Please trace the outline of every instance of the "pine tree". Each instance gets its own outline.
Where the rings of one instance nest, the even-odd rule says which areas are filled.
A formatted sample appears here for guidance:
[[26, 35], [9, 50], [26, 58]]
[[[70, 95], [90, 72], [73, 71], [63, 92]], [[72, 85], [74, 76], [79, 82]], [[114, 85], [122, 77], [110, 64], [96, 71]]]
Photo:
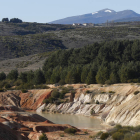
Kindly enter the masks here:
[[35, 71], [34, 76], [34, 82], [36, 85], [45, 83], [45, 78], [43, 72], [39, 69]]
[[91, 69], [90, 72], [89, 72], [86, 80], [86, 84], [92, 84], [96, 83], [95, 80], [95, 76], [93, 71]]
[[17, 80], [18, 76], [18, 71], [16, 70], [11, 70], [7, 76], [8, 79], [13, 80]]
[[117, 74], [114, 72], [113, 71], [110, 75], [110, 80], [111, 84], [118, 83], [119, 82], [119, 78]]
[[5, 80], [6, 78], [6, 74], [3, 72], [1, 72], [0, 75], [0, 80]]
[[98, 71], [96, 77], [96, 79], [97, 83], [102, 84], [106, 83], [104, 82], [107, 81], [109, 77], [108, 74], [108, 68], [106, 67], [101, 66]]
[[48, 140], [48, 139], [45, 133], [41, 133], [43, 134], [39, 137], [39, 140]]

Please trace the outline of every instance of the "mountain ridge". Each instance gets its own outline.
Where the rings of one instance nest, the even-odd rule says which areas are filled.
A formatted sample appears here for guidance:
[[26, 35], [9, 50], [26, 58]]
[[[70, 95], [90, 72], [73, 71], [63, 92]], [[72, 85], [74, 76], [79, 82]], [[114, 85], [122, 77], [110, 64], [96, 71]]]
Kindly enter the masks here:
[[107, 8], [105, 9], [104, 9], [94, 12], [86, 14], [74, 16], [68, 17], [61, 19], [50, 22], [50, 23], [61, 24], [66, 24], [81, 23], [81, 24], [86, 23], [94, 23], [96, 24], [101, 23], [105, 23], [108, 19], [108, 21], [117, 20], [136, 17], [140, 17], [140, 14], [137, 13], [132, 10], [125, 10], [117, 12], [113, 10]]

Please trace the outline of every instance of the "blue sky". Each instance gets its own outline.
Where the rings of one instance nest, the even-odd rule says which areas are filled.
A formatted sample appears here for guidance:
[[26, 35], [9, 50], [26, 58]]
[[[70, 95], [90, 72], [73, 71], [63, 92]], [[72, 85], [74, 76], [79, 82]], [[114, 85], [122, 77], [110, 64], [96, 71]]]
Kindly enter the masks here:
[[32, 22], [46, 23], [52, 21], [63, 18], [67, 17], [72, 16], [90, 13], [94, 12], [107, 8], [117, 11], [127, 10], [128, 9], [133, 10], [138, 13], [140, 14], [140, 0], [0, 0], [0, 20], [5, 17], [12, 18], [19, 18], [23, 20], [23, 21]]

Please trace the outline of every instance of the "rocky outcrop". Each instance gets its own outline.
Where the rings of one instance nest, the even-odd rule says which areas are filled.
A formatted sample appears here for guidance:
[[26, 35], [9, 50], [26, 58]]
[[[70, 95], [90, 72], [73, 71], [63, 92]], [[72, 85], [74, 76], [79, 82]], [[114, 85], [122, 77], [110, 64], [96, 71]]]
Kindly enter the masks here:
[[19, 95], [21, 92], [22, 91], [14, 90], [16, 91], [12, 91], [2, 92], [0, 95], [0, 105], [3, 105], [1, 106], [6, 105], [11, 105], [15, 106], [20, 107], [20, 99]]
[[[47, 105], [43, 104], [43, 100], [50, 97], [51, 95], [51, 89], [36, 90], [30, 90], [26, 93], [22, 93], [21, 91], [8, 91], [2, 94], [0, 94], [0, 104], [5, 105], [15, 105], [22, 108], [35, 110], [38, 112], [42, 112], [40, 111], [45, 110], [49, 112], [53, 112], [73, 114], [79, 114], [87, 116], [91, 116], [91, 110], [94, 110], [94, 113], [102, 118], [105, 122], [111, 124], [109, 123], [115, 124], [119, 123], [123, 125], [140, 125], [140, 120], [139, 122], [140, 114], [140, 107], [139, 103], [140, 97], [140, 92], [136, 95], [134, 95], [135, 90], [136, 91], [140, 91], [140, 86], [136, 84], [132, 85], [128, 84], [116, 84], [108, 86], [94, 85], [76, 84], [77, 85], [72, 85], [76, 91], [75, 97], [73, 101], [66, 103], [61, 103], [60, 105], [50, 104]], [[1, 105], [0, 109], [2, 110], [6, 110], [8, 108]], [[99, 104], [95, 104], [98, 99]], [[16, 110], [10, 107], [11, 109], [8, 110]], [[64, 86], [68, 86], [70, 85], [66, 85]]]
[[37, 136], [39, 136], [43, 133], [54, 132], [59, 131], [63, 131], [67, 128], [74, 128], [78, 131], [76, 132], [80, 131], [80, 130], [72, 126], [68, 125], [55, 124], [45, 118], [41, 117], [40, 115], [26, 112], [20, 112], [8, 110], [8, 107], [7, 110], [1, 110], [0, 115], [0, 140], [29, 140], [27, 139], [36, 140], [34, 139], [39, 140], [39, 137], [36, 137], [35, 139], [36, 134], [41, 134]]
[[[95, 114], [98, 114], [105, 122], [109, 124], [111, 123], [115, 124], [130, 125], [137, 126], [135, 125], [140, 125], [140, 106], [139, 102], [140, 98], [140, 93], [136, 95], [134, 95], [135, 90], [136, 91], [140, 91], [140, 86], [135, 84], [136, 85], [124, 84], [114, 84], [116, 85], [106, 86], [100, 86], [90, 85], [90, 86], [86, 88], [84, 87], [77, 89], [77, 91], [73, 102], [67, 103], [63, 103], [59, 105], [50, 104], [46, 105], [45, 104], [41, 106], [39, 111], [44, 110], [44, 109], [49, 112], [55, 112], [73, 114], [79, 114], [87, 116], [91, 116], [91, 109], [95, 110]], [[98, 99], [99, 103], [100, 104], [95, 104]], [[91, 91], [89, 92], [91, 93], [86, 93], [87, 90]]]
[[31, 90], [26, 93], [22, 93], [18, 96], [21, 98], [20, 102], [20, 106], [23, 108], [27, 109], [31, 110], [29, 109], [35, 110], [42, 105], [44, 99], [49, 98], [51, 95], [51, 91], [53, 90], [49, 89], [44, 89], [40, 90]]
[[26, 93], [23, 93], [19, 90], [15, 90], [4, 92], [1, 94], [0, 95], [0, 105], [11, 105], [27, 109], [31, 110], [35, 110], [40, 106], [42, 105], [43, 100], [50, 97], [51, 95], [51, 91], [53, 90], [49, 89], [43, 89], [39, 90], [30, 90]]

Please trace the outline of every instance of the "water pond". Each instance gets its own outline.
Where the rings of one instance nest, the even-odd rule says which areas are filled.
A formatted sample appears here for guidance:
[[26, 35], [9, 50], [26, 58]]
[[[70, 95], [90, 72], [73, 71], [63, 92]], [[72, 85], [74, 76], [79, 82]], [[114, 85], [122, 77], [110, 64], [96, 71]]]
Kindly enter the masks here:
[[82, 128], [80, 129], [85, 128], [95, 130], [100, 130], [104, 128], [101, 124], [101, 120], [91, 117], [88, 117], [80, 115], [76, 115], [64, 114], [58, 114], [42, 113], [37, 113], [40, 115], [53, 122], [59, 124], [68, 124], [74, 126], [78, 128]]

